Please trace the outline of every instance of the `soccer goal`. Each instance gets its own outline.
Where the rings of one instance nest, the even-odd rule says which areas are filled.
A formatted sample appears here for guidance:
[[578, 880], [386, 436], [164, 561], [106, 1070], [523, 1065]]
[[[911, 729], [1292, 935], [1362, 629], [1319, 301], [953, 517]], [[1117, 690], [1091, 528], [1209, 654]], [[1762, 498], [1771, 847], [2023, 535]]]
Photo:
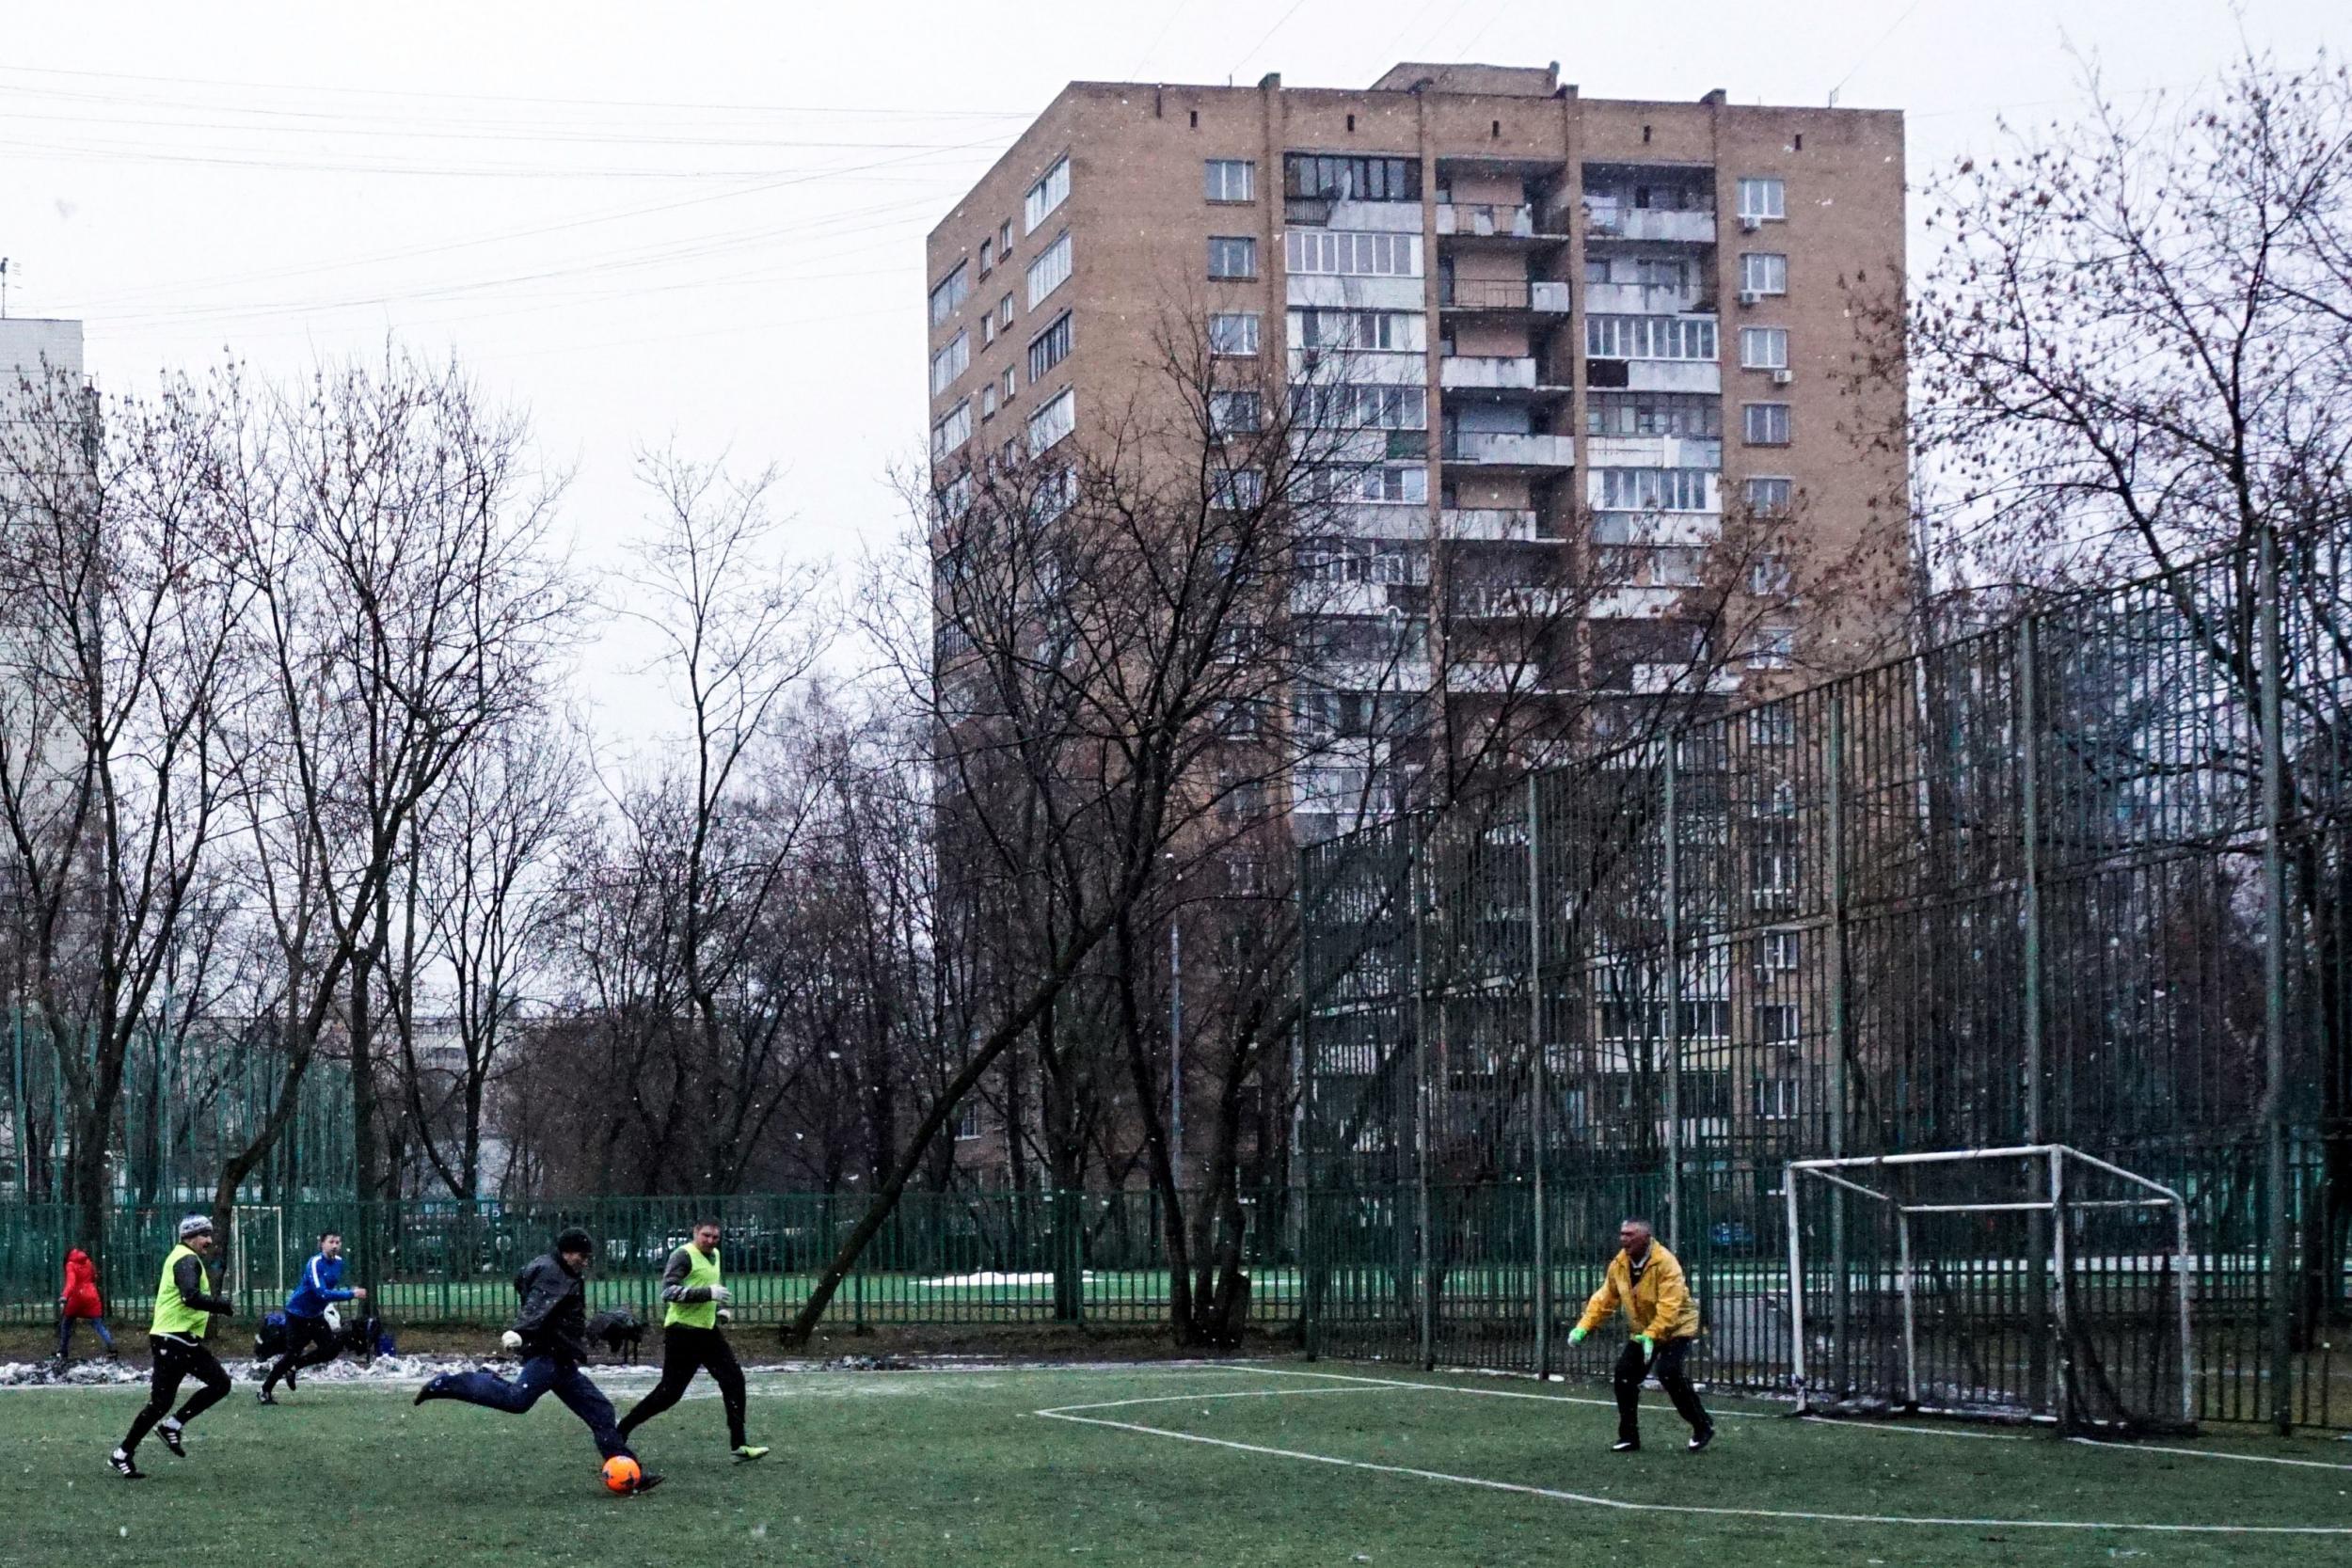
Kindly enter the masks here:
[[2125, 1435], [2192, 1431], [2194, 1407], [2189, 1362], [2191, 1259], [2185, 1206], [2174, 1189], [2063, 1145], [2034, 1146], [1790, 1162], [1785, 1168], [1792, 1383], [1801, 1413], [1857, 1415], [1922, 1412], [2047, 1421], [2062, 1433]]

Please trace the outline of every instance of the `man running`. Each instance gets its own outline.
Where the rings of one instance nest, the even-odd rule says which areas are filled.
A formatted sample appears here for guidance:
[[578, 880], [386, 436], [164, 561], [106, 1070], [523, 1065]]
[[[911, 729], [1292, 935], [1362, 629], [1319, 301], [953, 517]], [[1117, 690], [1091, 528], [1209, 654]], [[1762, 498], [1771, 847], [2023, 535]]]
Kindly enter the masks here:
[[328, 1310], [333, 1303], [367, 1299], [365, 1288], [343, 1288], [341, 1283], [344, 1265], [342, 1256], [342, 1237], [332, 1229], [319, 1235], [317, 1254], [305, 1265], [300, 1281], [284, 1305], [285, 1341], [282, 1353], [268, 1373], [256, 1396], [259, 1404], [275, 1405], [274, 1387], [281, 1378], [290, 1391], [298, 1387], [298, 1370], [330, 1362], [341, 1353], [340, 1327], [329, 1321]]
[[1628, 1218], [1619, 1228], [1621, 1250], [1607, 1266], [1602, 1285], [1591, 1297], [1568, 1341], [1577, 1344], [1621, 1309], [1634, 1329], [1614, 1370], [1613, 1386], [1619, 1412], [1618, 1436], [1613, 1451], [1637, 1451], [1641, 1446], [1638, 1423], [1639, 1392], [1645, 1376], [1653, 1372], [1692, 1432], [1686, 1448], [1693, 1453], [1708, 1448], [1715, 1431], [1684, 1370], [1701, 1323], [1679, 1262], [1655, 1237], [1647, 1220]]
[[673, 1407], [699, 1370], [707, 1369], [721, 1390], [732, 1453], [739, 1462], [755, 1461], [770, 1451], [767, 1447], [748, 1445], [745, 1429], [746, 1395], [744, 1377], [720, 1324], [726, 1320], [731, 1294], [722, 1281], [719, 1224], [707, 1220], [694, 1225], [691, 1241], [671, 1254], [664, 1270], [660, 1295], [667, 1305], [663, 1323], [663, 1365], [659, 1384], [620, 1421], [619, 1433], [625, 1441], [636, 1428]]
[[[585, 1231], [570, 1227], [557, 1237], [553, 1250], [529, 1263], [514, 1279], [520, 1305], [516, 1323], [501, 1336], [503, 1345], [525, 1355], [518, 1377], [513, 1383], [486, 1370], [442, 1374], [430, 1379], [414, 1397], [417, 1405], [435, 1400], [453, 1400], [516, 1415], [527, 1411], [548, 1391], [589, 1427], [601, 1458], [635, 1457], [619, 1431], [610, 1401], [580, 1369], [589, 1354], [585, 1338], [585, 1272], [593, 1258], [594, 1243]], [[660, 1484], [662, 1477], [645, 1470], [632, 1490], [642, 1493]]]
[[[167, 1257], [159, 1282], [149, 1336], [152, 1361], [150, 1399], [134, 1421], [123, 1442], [108, 1456], [111, 1468], [129, 1481], [145, 1478], [135, 1463], [135, 1450], [150, 1430], [157, 1430], [174, 1456], [186, 1457], [182, 1436], [185, 1425], [229, 1392], [232, 1380], [203, 1342], [213, 1315], [230, 1316], [234, 1307], [228, 1299], [214, 1294], [206, 1259], [215, 1247], [213, 1225], [204, 1214], [189, 1214], [178, 1224], [178, 1243]], [[193, 1374], [202, 1385], [174, 1415], [170, 1411], [182, 1381]]]

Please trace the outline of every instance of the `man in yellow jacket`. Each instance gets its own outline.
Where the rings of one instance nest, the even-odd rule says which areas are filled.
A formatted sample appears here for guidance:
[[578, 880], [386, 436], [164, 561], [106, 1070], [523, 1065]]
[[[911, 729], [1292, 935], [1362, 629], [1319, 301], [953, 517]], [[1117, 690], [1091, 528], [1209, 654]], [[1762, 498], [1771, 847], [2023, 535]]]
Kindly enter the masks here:
[[1619, 1229], [1621, 1251], [1609, 1262], [1601, 1287], [1591, 1296], [1568, 1340], [1577, 1344], [1622, 1310], [1634, 1330], [1614, 1370], [1613, 1384], [1619, 1413], [1619, 1431], [1613, 1452], [1636, 1451], [1641, 1448], [1638, 1422], [1639, 1391], [1645, 1377], [1653, 1372], [1692, 1431], [1687, 1449], [1694, 1453], [1709, 1446], [1715, 1431], [1690, 1381], [1685, 1365], [1699, 1330], [1699, 1314], [1678, 1260], [1656, 1240], [1647, 1220], [1627, 1219]]

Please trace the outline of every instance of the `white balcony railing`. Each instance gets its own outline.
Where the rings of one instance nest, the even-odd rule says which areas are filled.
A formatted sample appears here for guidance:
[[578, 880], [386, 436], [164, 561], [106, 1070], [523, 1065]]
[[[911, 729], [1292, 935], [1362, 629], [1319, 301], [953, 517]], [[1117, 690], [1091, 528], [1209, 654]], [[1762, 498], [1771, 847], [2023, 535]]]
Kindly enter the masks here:
[[[1669, 691], [1696, 689], [1702, 685], [1702, 673], [1686, 663], [1634, 664], [1631, 673], [1631, 688], [1638, 694], [1658, 694]], [[1704, 689], [1710, 693], [1719, 694], [1736, 691], [1740, 684], [1738, 674], [1732, 671], [1717, 670], [1704, 675]]]
[[1699, 291], [1693, 286], [1629, 283], [1590, 283], [1584, 289], [1585, 309], [1592, 314], [1681, 314], [1698, 310]]
[[1562, 235], [1539, 235], [1534, 209], [1526, 204], [1489, 204], [1440, 203], [1436, 208], [1437, 233], [1441, 236], [1506, 237], [1531, 239], [1542, 237], [1558, 238]]
[[1563, 468], [1573, 468], [1576, 461], [1574, 437], [1543, 434], [1460, 431], [1446, 437], [1442, 454], [1446, 461], [1472, 465]]
[[1596, 204], [1585, 214], [1588, 234], [1639, 241], [1712, 245], [1716, 240], [1715, 215], [1708, 212], [1635, 209]]
[[1479, 541], [1532, 541], [1537, 538], [1538, 515], [1534, 509], [1464, 508], [1444, 510], [1441, 515], [1442, 531], [1447, 538]]
[[1586, 463], [1593, 468], [1616, 467], [1697, 468], [1718, 470], [1722, 468], [1722, 442], [1714, 438], [1696, 438], [1652, 435], [1648, 436], [1590, 436], [1586, 441]]
[[1531, 356], [1450, 356], [1440, 360], [1440, 386], [1442, 389], [1534, 390], [1538, 385], [1536, 361]]

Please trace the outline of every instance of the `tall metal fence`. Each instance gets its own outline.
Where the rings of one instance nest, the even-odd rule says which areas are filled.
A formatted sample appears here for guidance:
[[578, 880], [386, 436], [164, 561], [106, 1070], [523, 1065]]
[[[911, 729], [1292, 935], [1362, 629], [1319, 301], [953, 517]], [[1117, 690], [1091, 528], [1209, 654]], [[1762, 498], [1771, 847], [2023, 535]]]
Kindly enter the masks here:
[[1710, 1318], [1700, 1356], [1719, 1383], [1780, 1389], [1790, 1373], [1781, 1169], [1788, 1159], [2065, 1141], [2178, 1186], [2193, 1211], [2201, 1415], [2348, 1424], [2346, 1229], [2352, 1219], [2352, 877], [2344, 768], [2352, 651], [2343, 531], [2272, 542], [2065, 605], [1784, 699], [1680, 727], [1432, 816], [1390, 822], [1305, 851], [1311, 1331], [1324, 1350], [1442, 1364], [1601, 1370], [1564, 1339], [1625, 1212], [1649, 1212], [1692, 1269]]

